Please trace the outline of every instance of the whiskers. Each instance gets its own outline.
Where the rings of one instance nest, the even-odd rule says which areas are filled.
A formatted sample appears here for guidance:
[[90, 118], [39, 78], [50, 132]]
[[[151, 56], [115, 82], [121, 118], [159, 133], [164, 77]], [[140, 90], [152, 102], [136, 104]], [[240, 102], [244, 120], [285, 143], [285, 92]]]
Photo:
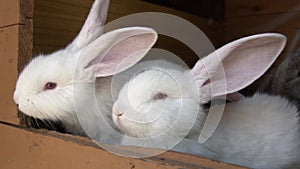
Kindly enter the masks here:
[[60, 119], [66, 119], [72, 115], [72, 111], [70, 107], [68, 107], [70, 99], [66, 99], [69, 93], [64, 95], [65, 94], [56, 95], [55, 93], [50, 95], [48, 93], [46, 97], [42, 92], [40, 94], [32, 96], [33, 97], [22, 98], [18, 106], [20, 111], [19, 114], [20, 124], [24, 127], [39, 129], [45, 129], [57, 131], [63, 133], [67, 133], [67, 128], [64, 121], [63, 123]]
[[24, 127], [38, 129], [44, 129], [57, 131], [62, 133], [66, 133], [66, 130], [63, 125], [62, 122], [58, 121], [51, 120], [47, 119], [39, 119], [35, 117], [29, 116], [21, 112], [18, 113], [18, 117], [20, 120], [20, 125]]

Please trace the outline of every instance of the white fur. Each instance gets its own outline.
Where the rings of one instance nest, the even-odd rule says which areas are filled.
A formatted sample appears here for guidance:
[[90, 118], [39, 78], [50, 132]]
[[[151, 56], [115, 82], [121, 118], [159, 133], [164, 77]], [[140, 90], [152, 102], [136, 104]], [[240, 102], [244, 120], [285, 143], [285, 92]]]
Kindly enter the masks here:
[[[72, 83], [73, 78], [75, 61], [73, 57], [68, 56], [73, 54], [66, 51], [60, 51], [52, 54], [51, 57], [47, 56], [41, 55], [33, 59], [25, 68], [19, 77], [17, 82], [16, 89], [14, 94], [15, 98], [15, 102], [19, 105], [19, 109], [24, 112], [31, 116], [42, 119], [54, 119], [52, 120], [64, 119], [64, 116], [68, 116], [74, 112], [72, 108]], [[53, 81], [57, 82], [58, 85], [56, 90], [50, 91], [44, 91], [44, 86], [47, 82], [51, 82]], [[70, 118], [65, 119], [67, 120]]]
[[204, 143], [199, 145], [202, 151], [194, 152], [192, 153], [221, 161], [237, 164], [254, 168], [262, 168], [266, 169], [281, 168], [300, 168], [300, 138], [299, 113], [296, 106], [290, 103], [284, 98], [262, 94], [257, 94], [252, 97], [243, 99], [235, 103], [227, 104], [221, 121], [217, 129], [212, 136]]
[[[119, 95], [118, 99], [115, 103], [114, 108], [123, 113], [120, 117], [116, 117], [116, 110], [114, 110], [113, 118], [116, 125], [130, 137], [147, 138], [147, 142], [131, 142], [127, 140], [121, 144], [166, 149], [176, 145], [173, 143], [185, 137], [183, 141], [173, 148], [173, 150], [185, 153], [202, 156], [216, 160], [260, 169], [281, 168], [289, 168], [300, 165], [300, 142], [299, 113], [296, 106], [289, 103], [286, 99], [269, 95], [257, 94], [252, 97], [242, 99], [238, 102], [227, 104], [221, 121], [218, 127], [212, 136], [204, 144], [199, 144], [197, 140], [205, 119], [206, 115], [199, 105], [197, 99], [197, 92], [193, 93], [192, 87], [186, 71], [179, 66], [175, 69], [169, 69], [166, 62], [163, 69], [168, 71], [175, 78], [184, 91], [180, 91], [177, 85], [172, 83], [168, 78], [164, 79], [165, 73], [155, 70], [147, 70], [139, 74], [124, 86]], [[147, 97], [150, 93], [159, 91], [158, 89], [169, 94], [166, 105], [158, 101], [152, 100]], [[155, 136], [166, 132], [170, 127], [174, 127], [172, 131], [167, 134], [168, 140], [163, 140], [165, 137], [160, 138]], [[151, 113], [156, 115], [156, 111], [163, 112], [163, 115], [152, 121], [146, 118], [152, 118]], [[151, 103], [153, 107], [147, 114], [143, 113], [143, 108], [147, 107]], [[173, 126], [174, 118], [178, 118], [178, 125]], [[200, 109], [198, 116], [197, 118], [193, 112]], [[148, 64], [157, 65], [154, 61], [149, 61]], [[195, 123], [191, 131], [189, 123]], [[141, 121], [136, 121], [140, 115], [145, 118], [140, 118]], [[176, 113], [181, 110], [180, 114]]]
[[[58, 51], [48, 55], [41, 55], [34, 58], [24, 69], [17, 80], [16, 89], [14, 93], [14, 99], [21, 111], [30, 116], [44, 120], [60, 120], [68, 132], [83, 135], [87, 134], [95, 139], [101, 136], [103, 131], [108, 135], [112, 134], [106, 132], [106, 127], [112, 128], [108, 125], [113, 123], [111, 117], [111, 110], [113, 102], [112, 98], [111, 87], [112, 75], [116, 74], [132, 66], [140, 60], [150, 49], [154, 44], [157, 38], [157, 34], [152, 28], [137, 27], [133, 27], [118, 29], [101, 35], [104, 22], [107, 14], [109, 0], [96, 0], [82, 29], [73, 42], [64, 49]], [[114, 90], [117, 94], [125, 80], [129, 78], [124, 73], [123, 77], [117, 78], [118, 84]], [[44, 90], [44, 87], [47, 82], [56, 82], [57, 88], [50, 90]], [[105, 118], [98, 118], [103, 116]]]
[[[299, 113], [295, 105], [280, 97], [258, 94], [250, 98], [240, 98], [239, 102], [227, 104], [219, 125], [213, 135], [203, 144], [198, 143], [198, 138], [206, 117], [201, 105], [218, 96], [218, 92], [226, 95], [226, 91], [218, 90], [209, 90], [209, 83], [215, 83], [217, 87], [221, 86], [223, 81], [218, 74], [218, 63], [214, 55], [210, 55], [198, 62], [192, 71], [171, 63], [160, 61], [154, 61], [144, 62], [145, 71], [138, 73], [123, 87], [113, 107], [113, 118], [115, 123], [128, 137], [123, 140], [122, 144], [164, 149], [172, 148], [176, 142], [182, 141], [172, 150], [207, 157], [212, 159], [259, 169], [282, 168], [300, 168], [300, 152]], [[239, 70], [246, 74], [247, 65], [234, 67], [238, 69], [231, 68], [233, 63], [224, 64], [225, 75], [229, 69], [230, 75], [224, 77], [230, 80], [227, 87], [232, 93], [240, 89], [239, 82], [245, 86], [260, 76], [277, 57], [283, 48], [285, 39], [279, 36], [274, 37], [278, 43], [271, 44], [267, 42], [269, 37], [274, 41], [273, 36], [268, 36], [263, 40], [267, 45], [260, 46], [262, 50], [255, 51], [257, 43], [262, 39], [257, 40], [255, 36], [241, 43], [232, 42], [236, 48], [232, 50], [231, 43], [216, 51], [223, 59], [233, 58], [232, 62], [246, 63], [244, 59], [250, 63], [255, 61], [249, 61], [248, 54], [254, 59], [262, 56], [262, 62], [245, 78], [239, 76]], [[153, 99], [152, 96], [160, 92], [168, 96], [161, 99]], [[209, 77], [207, 70], [212, 73], [213, 77]], [[229, 47], [229, 52], [222, 53], [219, 51], [227, 51]], [[252, 52], [260, 53], [255, 56]], [[236, 78], [238, 83], [233, 82]], [[212, 79], [217, 81], [206, 81]], [[199, 110], [198, 115], [194, 113]], [[162, 115], [157, 116], [158, 112]]]
[[[120, 92], [118, 99], [115, 103], [113, 118], [115, 123], [123, 132], [132, 137], [143, 138], [154, 138], [147, 144], [147, 139], [145, 139], [146, 143], [140, 143], [141, 145], [149, 147], [160, 147], [169, 148], [174, 146], [189, 133], [190, 129], [194, 126], [195, 130], [198, 131], [201, 129], [201, 123], [194, 124], [197, 117], [200, 121], [205, 118], [206, 114], [202, 111], [198, 109], [202, 109], [199, 105], [199, 95], [191, 74], [187, 68], [162, 60], [157, 60], [155, 61], [146, 61], [136, 65], [133, 69], [140, 67], [143, 72], [139, 73], [130, 81], [126, 84]], [[160, 100], [154, 100], [150, 98], [161, 91], [168, 95], [166, 99]], [[123, 114], [119, 119], [116, 115], [118, 108]], [[166, 139], [168, 140], [167, 144], [164, 144]], [[124, 140], [122, 144], [127, 144]]]

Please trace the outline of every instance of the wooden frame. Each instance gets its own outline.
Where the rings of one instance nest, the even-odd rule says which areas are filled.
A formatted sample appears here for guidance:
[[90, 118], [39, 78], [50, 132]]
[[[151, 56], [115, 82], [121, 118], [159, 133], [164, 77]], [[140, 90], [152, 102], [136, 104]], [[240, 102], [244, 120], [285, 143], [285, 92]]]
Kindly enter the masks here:
[[[96, 146], [91, 140], [75, 136], [62, 134], [45, 130], [38, 130], [23, 128], [26, 123], [25, 119], [19, 119], [17, 115], [17, 109], [12, 97], [18, 73], [33, 56], [40, 53], [49, 53], [65, 46], [72, 40], [79, 30], [91, 5], [94, 0], [9, 0], [0, 0], [0, 55], [1, 59], [0, 66], [0, 79], [6, 79], [0, 81], [0, 136], [0, 163], [2, 168], [32, 168], [33, 166], [41, 168], [107, 168], [111, 169], [124, 168], [161, 168], [165, 169], [196, 168], [241, 169], [241, 167], [216, 162], [206, 159], [172, 152], [168, 152], [153, 158], [141, 159], [134, 159], [119, 157], [109, 153]], [[283, 1], [271, 8], [268, 7], [269, 0], [259, 1], [247, 0], [243, 1], [237, 0], [226, 0], [225, 20], [221, 23], [183, 12], [137, 0], [112, 0], [111, 4], [108, 22], [122, 16], [138, 12], [156, 11], [174, 14], [188, 20], [196, 25], [207, 34], [216, 47], [234, 39], [251, 34], [268, 31], [280, 32], [288, 35], [289, 45], [298, 31], [299, 27], [300, 9], [294, 7], [299, 5], [298, 0], [289, 0]], [[158, 44], [163, 48], [168, 49], [178, 55], [184, 57], [192, 55], [192, 52], [186, 52], [180, 43], [164, 37]], [[247, 29], [273, 20], [283, 15], [292, 17], [286, 23], [275, 28], [253, 29]], [[195, 57], [183, 59], [191, 65], [195, 62]]]
[[[172, 169], [187, 168], [212, 168], [239, 169], [243, 168], [212, 161], [207, 159], [171, 152], [165, 153], [156, 157], [144, 159], [135, 159], [120, 157], [107, 152], [97, 146], [90, 139], [58, 133], [53, 131], [29, 129], [23, 127], [26, 123], [26, 119], [19, 119], [17, 116], [17, 108], [12, 98], [16, 80], [19, 72], [23, 69], [24, 65], [29, 62], [31, 56], [40, 53], [49, 53], [65, 46], [72, 40], [79, 30], [93, 1], [79, 0], [70, 1], [64, 0], [11, 0], [13, 1], [0, 0], [0, 43], [1, 69], [0, 78], [6, 80], [1, 82], [0, 94], [2, 99], [0, 105], [1, 109], [0, 118], [0, 160], [1, 168], [54, 168], [105, 168], [109, 169], [130, 168], [150, 168]], [[112, 11], [109, 15], [108, 21], [124, 15], [137, 12], [152, 11], [161, 11], [176, 14], [196, 23], [196, 25], [204, 27], [208, 34], [217, 39], [220, 25], [216, 23], [211, 24], [205, 19], [174, 10], [143, 2], [136, 0], [127, 0], [126, 3], [121, 0], [112, 0], [111, 7]], [[166, 45], [166, 47], [175, 45], [172, 42], [171, 45]], [[127, 147], [131, 151], [136, 149]], [[220, 41], [215, 41], [216, 44], [220, 44]]]

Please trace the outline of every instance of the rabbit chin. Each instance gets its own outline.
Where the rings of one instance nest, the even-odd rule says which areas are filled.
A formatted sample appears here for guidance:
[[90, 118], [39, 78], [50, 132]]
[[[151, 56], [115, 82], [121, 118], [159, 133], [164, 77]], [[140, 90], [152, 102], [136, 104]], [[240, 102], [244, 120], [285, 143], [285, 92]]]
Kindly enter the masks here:
[[158, 135], [164, 131], [164, 127], [167, 131], [167, 127], [161, 126], [157, 127], [153, 127], [156, 125], [151, 124], [154, 122], [148, 123], [138, 123], [123, 116], [119, 117], [118, 117], [115, 115], [113, 115], [113, 121], [116, 126], [129, 137], [142, 138], [147, 138], [154, 137], [157, 135]]
[[40, 107], [36, 107], [39, 106], [43, 106], [39, 104], [33, 104], [36, 102], [29, 100], [31, 99], [23, 99], [21, 98], [19, 103], [18, 108], [22, 113], [30, 117], [44, 121], [51, 121], [62, 124], [62, 126], [66, 132], [69, 132], [76, 135], [80, 135], [84, 136], [86, 135], [82, 128], [79, 126], [81, 126], [76, 116], [76, 114], [70, 113], [73, 111], [68, 111], [68, 113], [60, 114], [59, 114], [55, 112], [60, 112], [54, 107], [56, 106], [52, 106], [52, 110], [51, 108], [47, 109], [43, 109]]
[[31, 118], [33, 118], [30, 123], [31, 123], [30, 126], [34, 128], [44, 128], [52, 130], [55, 130], [59, 132], [67, 133], [71, 133], [76, 135], [87, 136], [85, 132], [80, 126], [80, 125], [79, 121], [75, 118], [69, 118], [68, 122], [63, 119], [60, 119], [56, 117], [51, 117], [50, 114], [52, 113], [49, 113], [49, 115], [44, 113], [39, 113], [26, 109], [29, 107], [25, 107], [19, 106], [19, 111], [20, 109], [21, 113]]
[[136, 123], [132, 123], [131, 121], [126, 119], [122, 117], [117, 117], [117, 116], [113, 114], [113, 121], [114, 123], [117, 127], [119, 129], [126, 135], [132, 137], [140, 138], [144, 136], [140, 134], [140, 129], [136, 129], [138, 128], [134, 127], [138, 125]]

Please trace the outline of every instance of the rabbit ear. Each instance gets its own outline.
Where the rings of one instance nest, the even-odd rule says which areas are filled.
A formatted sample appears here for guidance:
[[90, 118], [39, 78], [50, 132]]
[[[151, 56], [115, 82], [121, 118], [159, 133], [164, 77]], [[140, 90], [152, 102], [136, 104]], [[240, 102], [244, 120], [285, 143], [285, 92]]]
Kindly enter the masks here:
[[100, 36], [103, 32], [103, 26], [105, 23], [108, 11], [109, 5], [110, 0], [95, 0], [95, 1], [82, 28], [78, 35], [68, 47], [68, 49], [72, 50], [76, 50], [81, 48], [87, 45], [94, 40]]
[[272, 65], [283, 49], [286, 43], [286, 38], [284, 35], [272, 33], [268, 33], [266, 34], [254, 35], [234, 41], [213, 52], [213, 53], [198, 61], [192, 70], [192, 73], [200, 90], [201, 94], [209, 100], [213, 97], [221, 96], [241, 90], [253, 82], [266, 72], [268, 68]]
[[228, 94], [226, 97], [227, 100], [232, 102], [236, 102], [244, 98], [245, 98], [245, 96], [238, 92], [233, 92], [235, 93]]
[[83, 69], [87, 70], [94, 74], [96, 77], [100, 77], [109, 76], [120, 72], [132, 66], [145, 56], [157, 40], [157, 34], [154, 30], [150, 28], [140, 27], [129, 27], [115, 30], [104, 34], [82, 50], [80, 56], [81, 61], [79, 61]]

